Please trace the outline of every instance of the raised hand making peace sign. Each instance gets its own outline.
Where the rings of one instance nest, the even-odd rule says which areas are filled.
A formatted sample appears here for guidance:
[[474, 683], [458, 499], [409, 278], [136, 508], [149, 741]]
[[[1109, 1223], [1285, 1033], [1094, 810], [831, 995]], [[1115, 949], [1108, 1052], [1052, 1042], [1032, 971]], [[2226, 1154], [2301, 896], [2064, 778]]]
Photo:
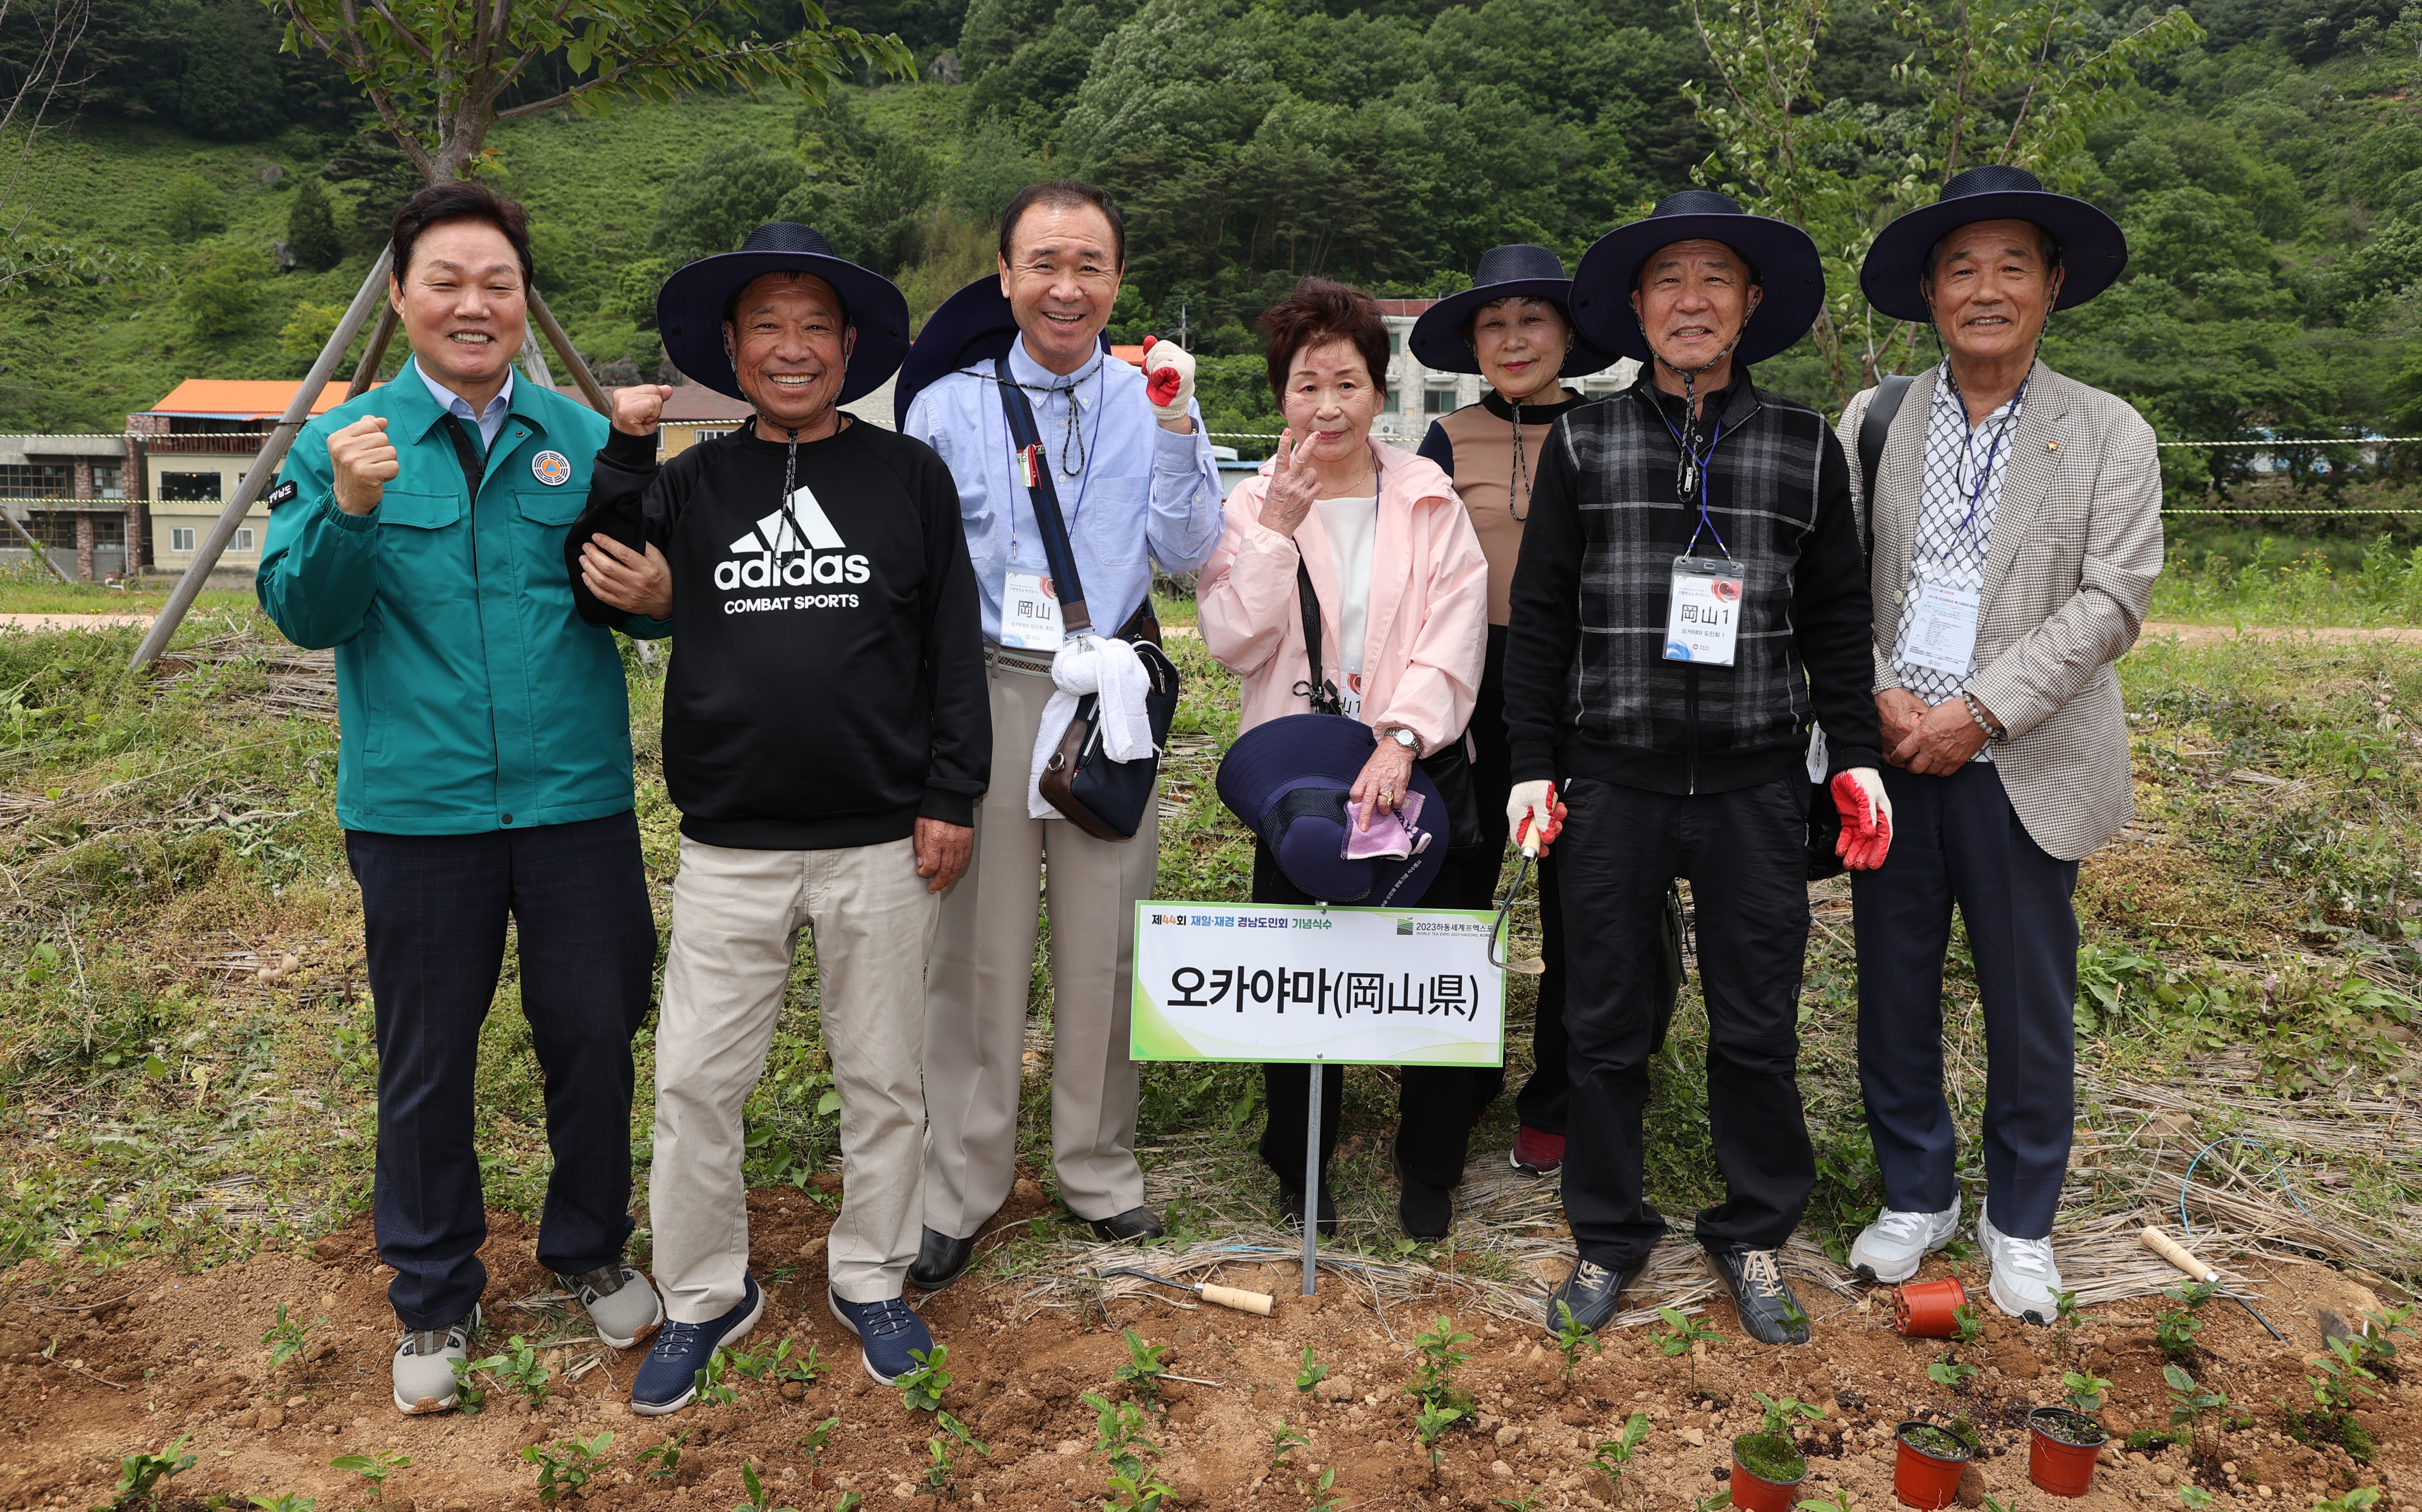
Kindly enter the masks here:
[[1320, 467], [1309, 454], [1313, 442], [1308, 437], [1298, 444], [1292, 428], [1282, 430], [1258, 521], [1261, 525], [1291, 539], [1316, 502], [1320, 480]]

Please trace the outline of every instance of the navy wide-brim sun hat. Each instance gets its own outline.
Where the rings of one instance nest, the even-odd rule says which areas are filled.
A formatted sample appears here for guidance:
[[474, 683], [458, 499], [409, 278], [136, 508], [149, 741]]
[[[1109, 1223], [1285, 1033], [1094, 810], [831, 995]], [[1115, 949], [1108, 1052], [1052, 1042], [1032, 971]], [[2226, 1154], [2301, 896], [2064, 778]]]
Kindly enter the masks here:
[[2035, 174], [2007, 165], [1981, 165], [1961, 171], [1944, 184], [1936, 203], [1915, 209], [1896, 218], [1879, 234], [1861, 268], [1861, 286], [1866, 299], [1879, 313], [1897, 320], [1927, 321], [1932, 316], [1920, 288], [1929, 250], [1942, 238], [1961, 226], [1986, 221], [2021, 220], [2041, 226], [2058, 245], [2063, 284], [2054, 309], [2068, 309], [2088, 302], [2117, 281], [2129, 259], [2124, 233], [2113, 217], [2084, 199], [2045, 191]]
[[1348, 823], [1344, 799], [1376, 748], [1376, 734], [1360, 721], [1337, 715], [1307, 713], [1273, 719], [1246, 732], [1232, 744], [1217, 770], [1216, 787], [1225, 805], [1272, 850], [1288, 880], [1310, 896], [1334, 904], [1408, 907], [1418, 902], [1443, 866], [1449, 841], [1445, 805], [1428, 772], [1415, 765], [1409, 786], [1425, 799], [1418, 826], [1432, 834], [1423, 851], [1400, 861], [1347, 860], [1343, 855]]
[[707, 257], [684, 265], [668, 276], [657, 298], [657, 324], [668, 356], [684, 374], [703, 385], [735, 398], [747, 399], [724, 345], [722, 328], [734, 300], [753, 278], [778, 272], [811, 273], [835, 288], [857, 335], [837, 402], [846, 403], [879, 389], [899, 368], [909, 349], [909, 312], [904, 294], [888, 278], [837, 256], [821, 234], [796, 223], [772, 223], [751, 231], [738, 251]]
[[[918, 394], [944, 376], [973, 365], [987, 367], [1011, 348], [1018, 330], [1010, 301], [1001, 290], [998, 273], [986, 273], [957, 290], [928, 317], [900, 367], [894, 390], [895, 426], [904, 429], [908, 409]], [[1106, 354], [1111, 346], [1106, 333], [1098, 342]]]
[[1731, 197], [1710, 191], [1689, 189], [1660, 200], [1648, 216], [1608, 232], [1588, 250], [1575, 273], [1573, 314], [1582, 333], [1597, 344], [1645, 364], [1654, 356], [1629, 300], [1639, 268], [1653, 252], [1679, 241], [1711, 240], [1731, 247], [1752, 264], [1763, 292], [1732, 353], [1734, 362], [1749, 366], [1789, 349], [1810, 329], [1823, 305], [1823, 264], [1812, 238], [1799, 227], [1776, 219], [1748, 215]]
[[1482, 370], [1471, 346], [1460, 330], [1482, 305], [1505, 298], [1534, 298], [1551, 302], [1561, 309], [1573, 332], [1573, 344], [1562, 366], [1561, 378], [1578, 378], [1599, 372], [1620, 359], [1616, 353], [1585, 337], [1571, 316], [1571, 282], [1552, 249], [1530, 244], [1512, 244], [1490, 249], [1480, 257], [1472, 287], [1437, 301], [1417, 320], [1408, 348], [1421, 364], [1431, 370], [1477, 374]]

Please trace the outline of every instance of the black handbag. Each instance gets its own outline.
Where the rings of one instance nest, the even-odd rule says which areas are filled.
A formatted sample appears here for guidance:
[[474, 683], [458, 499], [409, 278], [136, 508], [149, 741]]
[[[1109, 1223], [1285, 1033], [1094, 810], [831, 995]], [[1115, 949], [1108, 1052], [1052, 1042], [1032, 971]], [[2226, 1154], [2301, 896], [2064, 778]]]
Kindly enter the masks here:
[[[1147, 598], [1114, 637], [1131, 644], [1150, 680], [1145, 701], [1153, 752], [1129, 761], [1112, 760], [1102, 750], [1098, 694], [1083, 694], [1057, 749], [1046, 761], [1037, 786], [1045, 800], [1085, 833], [1109, 841], [1132, 840], [1154, 802], [1159, 759], [1165, 750], [1180, 692], [1179, 673], [1162, 647], [1160, 630]], [[1062, 609], [1063, 630], [1070, 634], [1093, 629], [1083, 590], [1030, 404], [1012, 376], [1005, 351], [995, 364], [1008, 429], [1020, 460]]]
[[[1863, 488], [1858, 523], [1863, 543], [1863, 563], [1872, 570], [1874, 544], [1875, 483], [1888, 430], [1912, 381], [1907, 376], [1895, 375], [1879, 378], [1877, 393], [1864, 417], [1855, 440]], [[1842, 819], [1827, 782], [1812, 783], [1806, 839], [1806, 876], [1812, 882], [1842, 874], [1847, 868], [1836, 852]]]
[[[1465, 860], [1483, 846], [1475, 781], [1464, 738], [1458, 737], [1418, 763], [1435, 783], [1445, 809], [1447, 852], [1450, 860]], [[1297, 576], [1299, 606], [1303, 619], [1310, 677], [1292, 691], [1306, 697], [1313, 711], [1344, 716], [1343, 697], [1338, 686], [1323, 678], [1322, 635], [1319, 602], [1308, 572], [1299, 554]]]

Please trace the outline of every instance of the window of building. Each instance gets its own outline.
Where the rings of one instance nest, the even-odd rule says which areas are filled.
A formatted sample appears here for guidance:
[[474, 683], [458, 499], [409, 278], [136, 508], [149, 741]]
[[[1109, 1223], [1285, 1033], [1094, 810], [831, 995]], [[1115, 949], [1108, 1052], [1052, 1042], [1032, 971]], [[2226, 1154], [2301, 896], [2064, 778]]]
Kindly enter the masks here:
[[1383, 388], [1381, 413], [1399, 413], [1403, 410], [1398, 390], [1393, 387]]
[[0, 495], [14, 497], [72, 497], [72, 468], [67, 463], [34, 462], [0, 464]]
[[124, 498], [122, 464], [115, 461], [95, 461], [91, 467], [93, 487], [97, 496], [105, 499], [120, 499]]
[[1425, 414], [1434, 415], [1447, 414], [1458, 408], [1455, 392], [1453, 388], [1433, 388], [1425, 389], [1423, 398], [1423, 411]]
[[216, 502], [222, 499], [222, 476], [214, 471], [207, 473], [164, 472], [161, 475], [161, 499], [167, 502]]
[[247, 553], [256, 551], [256, 533], [252, 527], [239, 527], [235, 533], [235, 537], [231, 548], [234, 552]]
[[169, 531], [170, 539], [169, 547], [172, 552], [193, 552], [196, 548], [196, 530], [191, 527], [171, 527]]
[[1401, 332], [1392, 330], [1389, 335], [1389, 351], [1392, 355], [1401, 354], [1403, 348], [1403, 335]]
[[74, 513], [62, 511], [31, 511], [24, 518], [26, 532], [45, 547], [72, 550], [75, 545], [75, 523], [77, 517]]

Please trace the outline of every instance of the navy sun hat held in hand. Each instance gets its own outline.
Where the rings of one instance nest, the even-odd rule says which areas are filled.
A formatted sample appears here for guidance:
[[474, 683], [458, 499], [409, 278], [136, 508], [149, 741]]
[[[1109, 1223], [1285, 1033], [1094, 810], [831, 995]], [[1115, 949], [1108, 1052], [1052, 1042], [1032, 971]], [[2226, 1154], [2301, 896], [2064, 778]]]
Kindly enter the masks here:
[[1447, 847], [1445, 805], [1429, 774], [1416, 764], [1409, 787], [1423, 798], [1421, 826], [1431, 831], [1431, 841], [1423, 850], [1400, 860], [1345, 859], [1344, 852], [1350, 819], [1345, 807], [1348, 792], [1376, 746], [1371, 727], [1345, 716], [1307, 713], [1271, 720], [1241, 735], [1221, 759], [1215, 784], [1222, 802], [1272, 850], [1287, 879], [1305, 893], [1329, 903], [1407, 907], [1417, 903], [1443, 867]]

